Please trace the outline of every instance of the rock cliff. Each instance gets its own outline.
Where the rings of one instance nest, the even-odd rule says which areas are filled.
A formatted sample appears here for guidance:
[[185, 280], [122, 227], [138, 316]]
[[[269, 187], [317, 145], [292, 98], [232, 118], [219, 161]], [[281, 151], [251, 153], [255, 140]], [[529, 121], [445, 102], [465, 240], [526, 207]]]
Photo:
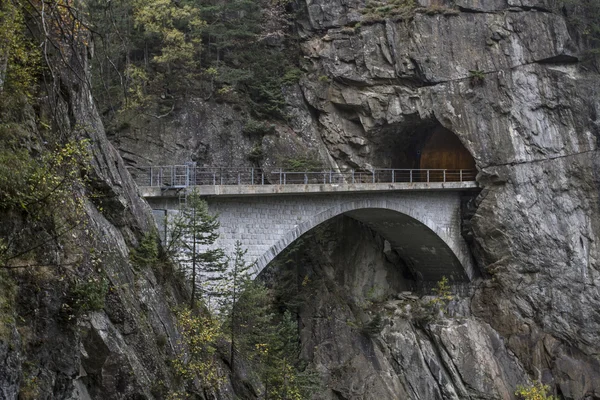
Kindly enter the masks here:
[[[275, 134], [264, 136], [258, 144], [266, 155], [261, 166], [276, 165], [272, 155], [298, 156], [310, 151], [333, 169], [396, 167], [406, 162], [410, 145], [440, 126], [454, 133], [475, 159], [481, 191], [470, 227], [471, 248], [481, 276], [470, 284], [460, 302], [459, 319], [421, 329], [400, 318], [385, 327], [376, 341], [349, 335], [347, 343], [338, 339], [348, 327], [304, 323], [319, 332], [309, 339], [321, 349], [307, 356], [326, 370], [335, 364], [338, 376], [329, 398], [510, 398], [517, 383], [536, 378], [552, 384], [565, 399], [600, 398], [600, 325], [599, 208], [598, 122], [600, 82], [595, 64], [587, 62], [584, 38], [571, 28], [554, 2], [513, 0], [436, 2], [421, 0], [411, 16], [370, 15], [363, 1], [313, 0], [302, 3], [298, 26], [304, 75], [299, 84], [286, 87], [289, 123], [277, 125]], [[253, 165], [243, 156], [257, 143], [243, 133], [243, 123], [230, 105], [215, 105], [189, 100], [178, 112], [171, 127], [167, 122], [147, 125], [167, 146], [144, 146], [144, 133], [123, 132], [115, 139], [123, 155], [138, 164], [196, 160], [201, 165], [234, 166]], [[307, 308], [314, 314], [327, 309], [326, 314], [342, 321], [351, 310], [329, 289]], [[166, 155], [161, 149], [176, 149]]]
[[[418, 126], [436, 122], [455, 133], [476, 160], [482, 191], [473, 221], [474, 253], [483, 273], [469, 305], [474, 315], [497, 331], [531, 376], [555, 383], [566, 398], [598, 396], [598, 255], [598, 177], [597, 72], [577, 62], [584, 56], [562, 17], [548, 11], [544, 5], [497, 3], [491, 9], [476, 2], [461, 2], [459, 14], [417, 14], [410, 22], [385, 20], [350, 30], [345, 27], [360, 18], [356, 11], [361, 7], [318, 1], [308, 7], [304, 51], [318, 71], [324, 71], [333, 81], [324, 88], [308, 79], [302, 83], [306, 99], [316, 109], [327, 147], [343, 163], [383, 166], [393, 157], [394, 143], [404, 136], [418, 134]], [[363, 139], [373, 150], [361, 153], [353, 149], [353, 138]], [[478, 84], [473, 81], [474, 70], [485, 75]]]
[[[79, 219], [75, 227], [59, 234], [57, 225], [32, 222], [26, 211], [0, 212], [0, 235], [18, 243], [19, 249], [34, 247], [0, 268], [0, 399], [162, 399], [177, 385], [171, 364], [181, 339], [173, 311], [188, 298], [186, 289], [169, 265], [140, 266], [130, 260], [131, 250], [138, 247], [143, 237], [156, 229], [150, 208], [141, 197], [120, 155], [107, 138], [89, 88], [80, 78], [89, 76], [87, 47], [79, 46], [66, 67], [53, 79], [62, 88], [59, 94], [49, 91], [46, 103], [27, 106], [21, 124], [27, 127], [30, 141], [37, 144], [34, 150], [43, 154], [50, 151], [45, 145], [56, 132], [64, 134], [63, 141], [89, 143], [90, 166], [85, 169], [86, 184], [75, 188], [74, 196], [82, 199], [81, 210], [59, 208], [53, 213], [56, 220], [74, 215]], [[52, 131], [42, 131], [35, 122], [52, 112], [56, 112]], [[49, 99], [56, 94], [56, 104]], [[42, 241], [49, 234], [51, 239]]]
[[[84, 313], [73, 327], [63, 321], [69, 291], [59, 269], [12, 273], [18, 285], [2, 285], [0, 344], [0, 399], [15, 399], [18, 393], [31, 398], [81, 399], [162, 398], [175, 382], [167, 363], [180, 339], [171, 308], [185, 298], [185, 292], [167, 270], [139, 269], [130, 263], [129, 252], [153, 226], [148, 207], [138, 196], [124, 163], [137, 166], [193, 162], [208, 166], [276, 166], [288, 159], [308, 157], [339, 170], [399, 167], [411, 162], [415, 145], [436, 129], [452, 131], [475, 160], [481, 189], [466, 231], [479, 274], [470, 284], [453, 287], [454, 297], [446, 313], [431, 312], [429, 289], [411, 279], [381, 238], [354, 220], [339, 217], [305, 240], [293, 264], [305, 278], [311, 295], [298, 309], [304, 357], [322, 373], [326, 388], [317, 399], [511, 399], [516, 386], [540, 378], [565, 399], [600, 399], [600, 180], [598, 115], [600, 82], [596, 64], [587, 61], [585, 39], [570, 27], [553, 0], [419, 0], [418, 8], [396, 15], [374, 13], [360, 0], [308, 0], [299, 2], [297, 23], [304, 75], [298, 83], [283, 88], [288, 120], [273, 123], [273, 131], [258, 137], [248, 134], [246, 111], [238, 105], [187, 98], [167, 118], [139, 117], [134, 123], [113, 128], [107, 137], [87, 87], [71, 74], [87, 74], [87, 53], [80, 53], [74, 70], [64, 69], [58, 108], [75, 139], [91, 138], [93, 162], [89, 173], [92, 191], [86, 193], [85, 218], [93, 236], [71, 238], [64, 248], [54, 243], [46, 249], [54, 264], [72, 259], [75, 253], [96, 254], [68, 272], [84, 280], [95, 275], [99, 260], [109, 285], [104, 310]], [[280, 278], [276, 263], [264, 279], [276, 285]], [[262, 157], [248, 157], [257, 148]]]
[[473, 289], [467, 286], [455, 286], [452, 300], [444, 310], [431, 306], [432, 296], [418, 296], [415, 283], [397, 263], [385, 240], [357, 221], [341, 216], [318, 228], [290, 253], [282, 254], [266, 274], [271, 282], [289, 295], [295, 291], [285, 284], [291, 273], [303, 282], [295, 295], [302, 299], [298, 312], [302, 333], [303, 357], [313, 362], [325, 380], [325, 390], [315, 398], [324, 399], [510, 399], [516, 386], [530, 382], [522, 365], [505, 341], [489, 324], [471, 313], [470, 300]]

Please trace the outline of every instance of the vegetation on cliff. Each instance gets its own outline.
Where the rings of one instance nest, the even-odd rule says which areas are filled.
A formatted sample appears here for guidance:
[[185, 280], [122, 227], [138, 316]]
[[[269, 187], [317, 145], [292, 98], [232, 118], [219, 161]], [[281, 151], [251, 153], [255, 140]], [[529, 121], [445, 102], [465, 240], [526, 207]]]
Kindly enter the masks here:
[[[295, 65], [296, 54], [287, 31], [293, 6], [285, 1], [233, 1], [227, 2], [150, 0], [90, 1], [85, 8], [69, 0], [31, 1], [10, 0], [0, 3], [0, 151], [0, 349], [16, 353], [23, 366], [11, 367], [20, 375], [21, 399], [40, 397], [44, 387], [56, 390], [85, 366], [89, 387], [112, 368], [100, 371], [105, 360], [118, 359], [97, 332], [112, 332], [111, 341], [126, 336], [129, 343], [120, 342], [115, 346], [140, 348], [139, 355], [151, 374], [171, 378], [155, 355], [171, 360], [180, 381], [175, 396], [197, 391], [197, 380], [208, 394], [223, 383], [225, 364], [238, 373], [248, 363], [255, 366], [256, 385], [271, 398], [305, 398], [312, 384], [299, 356], [297, 314], [292, 293], [275, 293], [247, 278], [240, 254], [235, 254], [233, 270], [240, 274], [227, 280], [229, 301], [222, 316], [210, 315], [201, 304], [196, 311], [180, 310], [179, 323], [183, 336], [176, 353], [170, 353], [172, 344], [163, 336], [146, 335], [168, 329], [169, 317], [156, 317], [151, 303], [143, 303], [150, 297], [158, 297], [162, 282], [177, 280], [154, 232], [143, 232], [130, 215], [132, 200], [114, 195], [105, 187], [126, 184], [126, 178], [112, 181], [89, 170], [91, 162], [103, 164], [99, 169], [115, 168], [107, 148], [94, 155], [99, 158], [91, 161], [90, 147], [98, 144], [82, 139], [99, 129], [94, 120], [81, 115], [90, 93], [80, 87], [90, 88], [108, 121], [129, 112], [163, 118], [172, 114], [181, 98], [189, 96], [238, 104], [253, 113], [245, 128], [248, 135], [260, 135], [274, 130], [264, 119], [285, 117], [281, 86], [296, 82], [303, 74]], [[589, 46], [597, 48], [600, 40], [597, 1], [567, 2], [565, 12]], [[58, 350], [73, 349], [75, 354], [55, 376], [47, 376], [58, 356], [47, 352], [54, 345]], [[111, 366], [124, 381], [137, 371], [120, 368], [128, 362], [124, 356]], [[288, 159], [291, 168], [310, 170], [312, 158]], [[310, 277], [295, 275], [291, 287], [311, 287]], [[381, 331], [381, 317], [366, 324], [371, 335]], [[376, 17], [384, 19], [392, 9], [371, 7]], [[92, 79], [87, 74], [87, 57], [94, 49]], [[450, 295], [444, 284], [438, 288], [441, 301]], [[523, 396], [545, 396], [545, 387], [537, 392], [524, 392]], [[98, 354], [78, 354], [86, 346]], [[131, 250], [131, 270], [127, 258], [127, 244]], [[123, 391], [133, 386], [125, 381]], [[140, 336], [152, 337], [151, 344]], [[159, 398], [164, 388], [156, 388]]]
[[84, 204], [85, 192], [89, 191], [87, 172], [90, 160], [89, 141], [82, 139], [86, 126], [69, 125], [58, 112], [62, 105], [59, 96], [60, 88], [52, 82], [58, 69], [72, 53], [73, 38], [81, 34], [81, 25], [61, 8], [62, 2], [54, 2], [47, 8], [38, 8], [42, 4], [7, 1], [0, 6], [0, 23], [8, 28], [0, 31], [0, 194], [0, 213], [12, 220], [0, 240], [0, 267], [6, 269], [28, 266], [63, 265], [57, 261], [50, 261], [43, 255], [49, 246], [61, 241], [66, 233], [85, 232]]
[[237, 103], [247, 107], [256, 118], [282, 118], [284, 105], [281, 88], [289, 79], [289, 72], [294, 66], [294, 46], [288, 46], [291, 6], [287, 0], [239, 0], [223, 2], [186, 0], [177, 2], [160, 0], [107, 2], [95, 0], [87, 4], [92, 31], [95, 35], [97, 55], [94, 60], [94, 88], [99, 105], [108, 122], [120, 112], [133, 109], [158, 118], [166, 117], [174, 110], [179, 100], [191, 96]]
[[[244, 260], [246, 252], [238, 241], [235, 253], [226, 257], [222, 249], [214, 247], [214, 242], [218, 236], [218, 218], [209, 213], [206, 202], [195, 194], [191, 194], [177, 217], [167, 222], [168, 228], [167, 252], [191, 285], [191, 295], [189, 307], [178, 310], [178, 319], [183, 337], [180, 351], [173, 361], [174, 368], [184, 388], [171, 394], [173, 399], [185, 398], [196, 389], [194, 383], [199, 377], [203, 391], [216, 395], [227, 381], [228, 372], [223, 369], [221, 359], [226, 360], [228, 367], [235, 379], [246, 381], [266, 398], [298, 400], [308, 398], [317, 385], [318, 379], [306, 366], [299, 357], [298, 321], [289, 311], [277, 310], [271, 291], [258, 281], [253, 280], [251, 265]], [[136, 259], [146, 260], [155, 255], [154, 246], [142, 245], [134, 254]], [[245, 374], [239, 373], [246, 368]]]

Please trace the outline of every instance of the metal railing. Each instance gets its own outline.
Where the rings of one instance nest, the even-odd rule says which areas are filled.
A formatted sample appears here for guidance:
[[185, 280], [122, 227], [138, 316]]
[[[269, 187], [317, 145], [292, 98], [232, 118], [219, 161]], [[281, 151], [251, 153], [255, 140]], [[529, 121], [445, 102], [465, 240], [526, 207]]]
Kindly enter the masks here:
[[258, 168], [215, 168], [197, 167], [185, 165], [168, 166], [130, 167], [129, 170], [138, 185], [166, 188], [182, 188], [199, 185], [268, 185], [321, 184], [398, 183], [463, 182], [474, 181], [476, 176], [476, 170], [456, 169], [376, 169], [369, 171], [354, 171], [338, 172], [333, 170], [316, 172], [308, 172], [286, 171], [279, 169], [266, 171]]

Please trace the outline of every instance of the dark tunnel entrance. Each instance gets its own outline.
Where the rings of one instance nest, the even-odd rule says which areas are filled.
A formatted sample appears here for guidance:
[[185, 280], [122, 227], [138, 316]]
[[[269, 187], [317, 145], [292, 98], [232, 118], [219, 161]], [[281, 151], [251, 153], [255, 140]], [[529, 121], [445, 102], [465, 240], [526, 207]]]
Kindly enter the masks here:
[[437, 169], [460, 170], [476, 170], [475, 160], [454, 133], [444, 127], [437, 122], [416, 124], [410, 129], [404, 129], [400, 132], [391, 130], [381, 147], [387, 149], [388, 160], [386, 164], [395, 169]]

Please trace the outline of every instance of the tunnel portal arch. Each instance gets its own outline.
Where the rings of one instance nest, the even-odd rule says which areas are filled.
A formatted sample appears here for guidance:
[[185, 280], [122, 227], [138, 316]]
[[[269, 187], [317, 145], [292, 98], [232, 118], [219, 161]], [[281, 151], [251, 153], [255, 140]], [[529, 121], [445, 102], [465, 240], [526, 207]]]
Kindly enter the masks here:
[[377, 153], [382, 158], [378, 160], [380, 165], [387, 165], [392, 168], [403, 169], [437, 169], [458, 170], [462, 169], [475, 170], [476, 166], [475, 160], [458, 135], [443, 126], [436, 120], [429, 120], [402, 127], [390, 126], [386, 129], [387, 133], [383, 138], [377, 149]]

